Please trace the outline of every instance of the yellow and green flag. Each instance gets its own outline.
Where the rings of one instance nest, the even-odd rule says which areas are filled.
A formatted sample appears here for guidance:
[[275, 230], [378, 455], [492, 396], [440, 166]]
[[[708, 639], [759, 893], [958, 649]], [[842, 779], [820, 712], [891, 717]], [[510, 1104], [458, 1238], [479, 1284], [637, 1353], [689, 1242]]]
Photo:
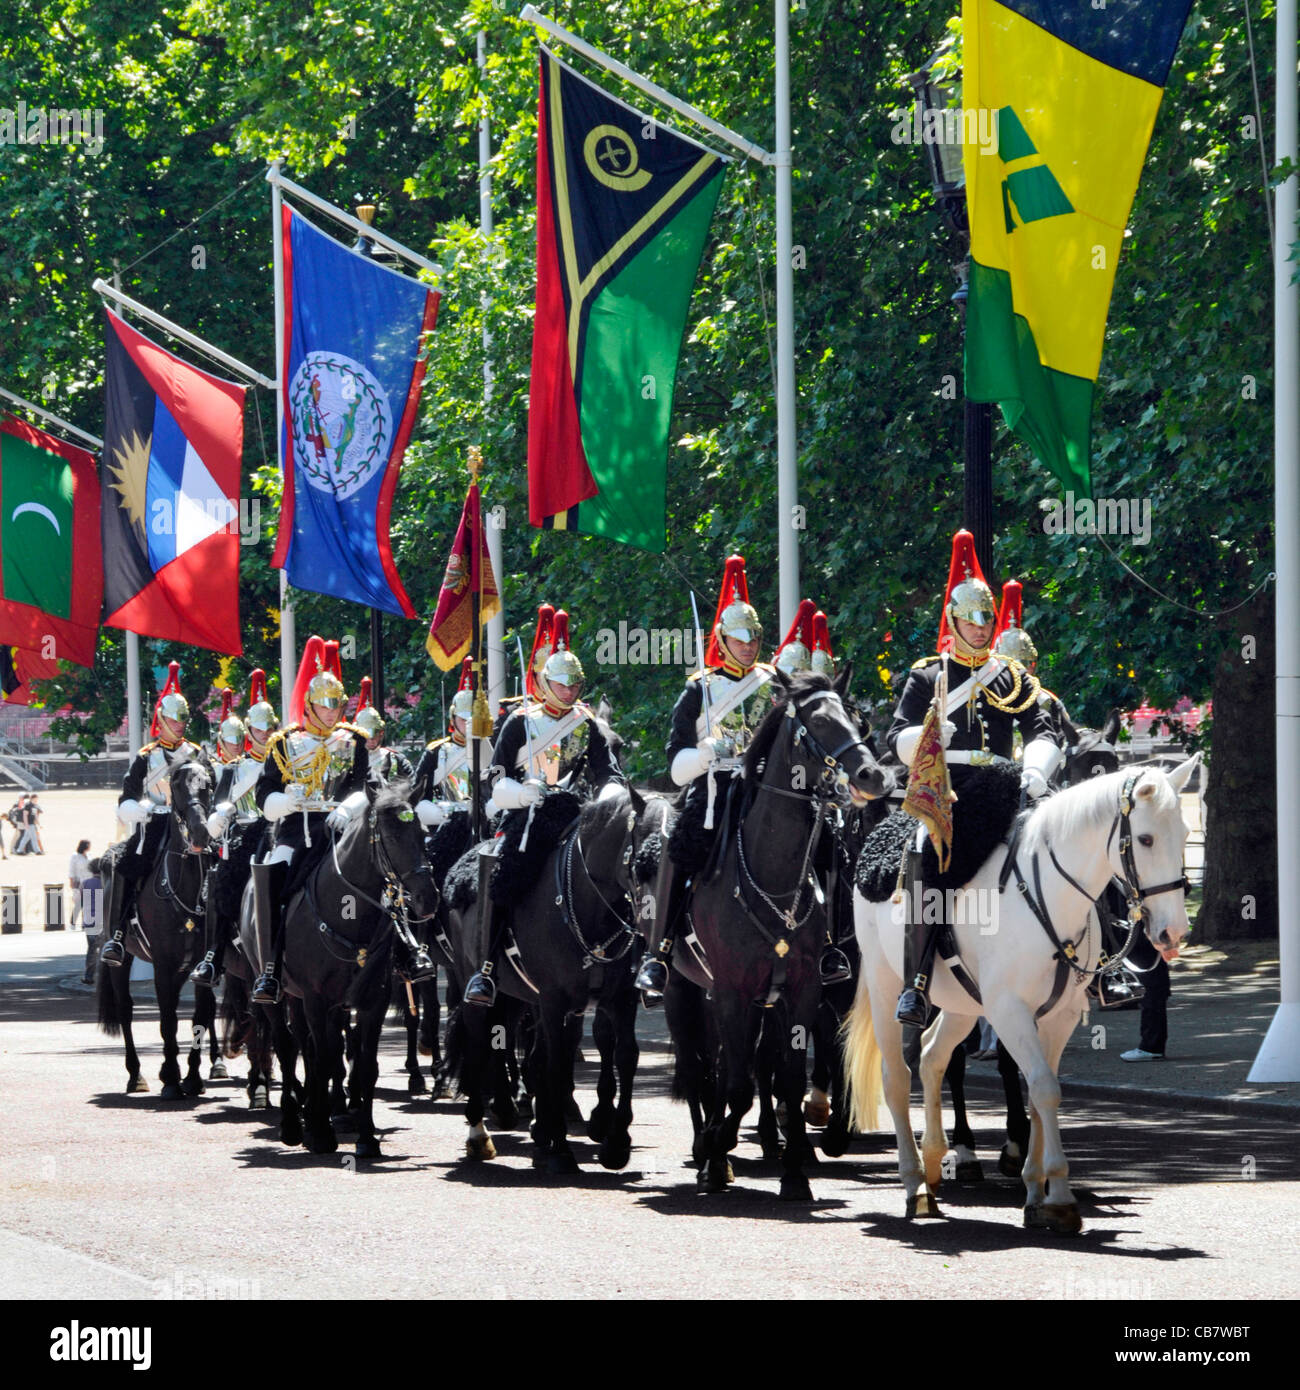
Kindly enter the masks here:
[[965, 352], [966, 397], [999, 404], [1006, 420], [1066, 488], [1091, 496], [1090, 429], [1092, 400], [1119, 251], [1163, 90], [1191, 0], [1109, 0], [1098, 6], [1079, 0], [963, 0], [963, 105], [966, 112], [995, 112], [997, 140], [990, 146], [967, 142], [963, 151], [972, 252]]

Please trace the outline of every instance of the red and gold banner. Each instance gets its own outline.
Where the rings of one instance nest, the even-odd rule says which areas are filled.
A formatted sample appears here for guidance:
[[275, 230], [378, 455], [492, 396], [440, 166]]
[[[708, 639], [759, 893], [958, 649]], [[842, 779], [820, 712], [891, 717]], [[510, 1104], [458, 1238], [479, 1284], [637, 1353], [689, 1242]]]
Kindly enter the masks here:
[[426, 650], [442, 671], [451, 670], [469, 653], [473, 638], [473, 593], [478, 592], [481, 598], [480, 623], [487, 623], [500, 609], [500, 597], [482, 529], [482, 514], [478, 484], [473, 482], [469, 489], [439, 595], [437, 607], [426, 642]]

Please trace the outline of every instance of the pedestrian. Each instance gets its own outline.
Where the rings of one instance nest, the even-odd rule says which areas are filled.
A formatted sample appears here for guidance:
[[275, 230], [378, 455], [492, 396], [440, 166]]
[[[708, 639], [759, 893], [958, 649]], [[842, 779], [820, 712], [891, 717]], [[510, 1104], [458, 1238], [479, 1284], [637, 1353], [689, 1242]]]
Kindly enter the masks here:
[[21, 797], [20, 802], [20, 820], [21, 832], [14, 850], [14, 855], [22, 855], [40, 852], [37, 847], [36, 831], [37, 815], [31, 804], [35, 797]]
[[[95, 966], [98, 956], [102, 927], [102, 899], [101, 858], [97, 857], [87, 863], [87, 876], [81, 880], [79, 895], [83, 929], [86, 935], [86, 956], [83, 972], [83, 983], [93, 984]], [[74, 905], [78, 899], [74, 896]]]
[[72, 904], [70, 926], [76, 928], [81, 905], [80, 891], [82, 882], [89, 876], [90, 870], [86, 852], [90, 847], [91, 841], [84, 839], [78, 842], [76, 850], [70, 858], [69, 873], [69, 884], [72, 890]]
[[1121, 1060], [1132, 1063], [1164, 1059], [1167, 1041], [1167, 1001], [1171, 992], [1169, 967], [1166, 958], [1159, 956], [1153, 968], [1141, 976], [1144, 991], [1140, 1004], [1140, 1029], [1138, 1046], [1121, 1054]]
[[14, 830], [14, 837], [12, 850], [15, 857], [19, 852], [18, 846], [22, 835], [23, 823], [23, 813], [26, 802], [26, 794], [20, 794], [18, 799], [6, 814], [6, 819]]
[[44, 855], [45, 851], [39, 823], [43, 810], [37, 805], [38, 799], [34, 792], [29, 798], [28, 808], [31, 815], [36, 848], [35, 852], [40, 855]]

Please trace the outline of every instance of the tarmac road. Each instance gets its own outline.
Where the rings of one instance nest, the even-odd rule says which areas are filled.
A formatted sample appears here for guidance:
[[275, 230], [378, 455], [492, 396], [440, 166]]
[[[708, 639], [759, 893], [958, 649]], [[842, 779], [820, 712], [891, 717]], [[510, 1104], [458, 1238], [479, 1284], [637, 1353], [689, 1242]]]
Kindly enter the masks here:
[[[735, 1157], [736, 1184], [720, 1197], [697, 1197], [690, 1166], [688, 1114], [668, 1099], [668, 1060], [661, 1015], [639, 1015], [643, 1047], [630, 1166], [621, 1174], [600, 1170], [585, 1138], [573, 1142], [584, 1172], [573, 1180], [535, 1175], [525, 1131], [496, 1136], [501, 1157], [483, 1165], [463, 1159], [464, 1125], [452, 1103], [407, 1100], [397, 1032], [386, 1030], [376, 1119], [386, 1131], [383, 1159], [356, 1170], [347, 1153], [319, 1157], [275, 1143], [276, 1112], [249, 1113], [240, 1085], [243, 1059], [198, 1099], [163, 1106], [155, 1077], [162, 1057], [148, 985], [137, 985], [137, 1036], [152, 1091], [128, 1098], [119, 1044], [96, 1031], [91, 996], [59, 988], [81, 959], [81, 934], [4, 937], [0, 975], [0, 1297], [433, 1298], [1089, 1298], [1250, 1300], [1295, 1297], [1300, 1224], [1300, 1161], [1292, 1113], [1214, 1113], [1184, 1099], [1166, 1108], [1134, 1096], [1067, 1095], [1062, 1111], [1072, 1179], [1083, 1207], [1085, 1233], [1071, 1240], [1022, 1229], [1018, 1184], [995, 1175], [981, 1187], [947, 1190], [944, 1221], [906, 1222], [891, 1134], [861, 1137], [846, 1158], [824, 1161], [812, 1176], [815, 1202], [794, 1206], [777, 1201], [778, 1170], [762, 1162], [748, 1127]], [[972, 1098], [972, 1121], [989, 1171], [1001, 1137], [991, 1095]], [[594, 1068], [584, 1067], [579, 1102], [589, 1108]]]

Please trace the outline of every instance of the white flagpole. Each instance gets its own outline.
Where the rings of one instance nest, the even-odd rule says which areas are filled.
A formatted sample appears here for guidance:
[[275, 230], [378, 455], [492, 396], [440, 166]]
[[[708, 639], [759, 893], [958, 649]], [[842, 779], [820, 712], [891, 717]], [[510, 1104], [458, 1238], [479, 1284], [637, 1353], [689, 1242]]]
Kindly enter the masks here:
[[[1300, 838], [1300, 791], [1294, 774], [1300, 757], [1300, 418], [1300, 291], [1292, 281], [1289, 245], [1300, 201], [1297, 176], [1293, 173], [1276, 190], [1274, 262], [1275, 344], [1274, 348], [1276, 645], [1275, 696], [1280, 1002], [1247, 1079], [1254, 1083], [1292, 1083], [1300, 1081], [1300, 860], [1294, 850]], [[1277, 32], [1276, 157], [1278, 165], [1297, 159], [1298, 96], [1297, 91], [1297, 0], [1279, 0], [1276, 13]]]
[[14, 404], [40, 417], [50, 424], [76, 437], [97, 449], [102, 449], [103, 441], [98, 437], [91, 435], [50, 412], [5, 389], [0, 386], [0, 396]]
[[799, 557], [796, 509], [798, 500], [796, 402], [794, 362], [792, 196], [792, 158], [789, 77], [789, 0], [775, 0], [775, 125], [777, 356], [778, 532], [780, 631], [786, 631], [793, 620], [799, 604]]
[[[501, 599], [500, 611], [489, 621], [487, 636], [487, 685], [489, 700], [494, 711], [506, 694], [504, 650], [505, 612], [501, 530], [489, 520], [486, 529], [488, 555]], [[479, 174], [480, 228], [487, 252], [487, 243], [493, 230], [490, 124], [486, 103], [479, 125]], [[483, 394], [485, 417], [490, 406], [493, 387], [493, 373], [490, 355], [491, 337], [486, 318], [487, 301], [485, 296], [483, 338], [484, 358], [483, 375], [484, 383]], [[486, 33], [480, 29], [477, 38], [477, 58], [481, 79], [486, 70]]]
[[[128, 760], [143, 746], [144, 740], [139, 654], [139, 638], [137, 633], [127, 630], [125, 634], [125, 658], [127, 690]], [[120, 273], [115, 264], [112, 288], [115, 294], [120, 294]]]
[[[276, 381], [274, 385], [276, 405], [276, 450], [284, 478], [286, 463], [281, 454], [284, 431], [283, 396], [279, 380], [284, 370], [284, 303], [282, 242], [281, 238], [282, 204], [278, 174], [281, 161], [277, 159], [272, 162], [267, 176], [272, 188], [274, 303], [276, 351]], [[297, 670], [295, 617], [290, 598], [286, 568], [280, 569], [280, 620], [281, 716], [283, 724], [287, 726], [290, 719], [290, 701]]]

